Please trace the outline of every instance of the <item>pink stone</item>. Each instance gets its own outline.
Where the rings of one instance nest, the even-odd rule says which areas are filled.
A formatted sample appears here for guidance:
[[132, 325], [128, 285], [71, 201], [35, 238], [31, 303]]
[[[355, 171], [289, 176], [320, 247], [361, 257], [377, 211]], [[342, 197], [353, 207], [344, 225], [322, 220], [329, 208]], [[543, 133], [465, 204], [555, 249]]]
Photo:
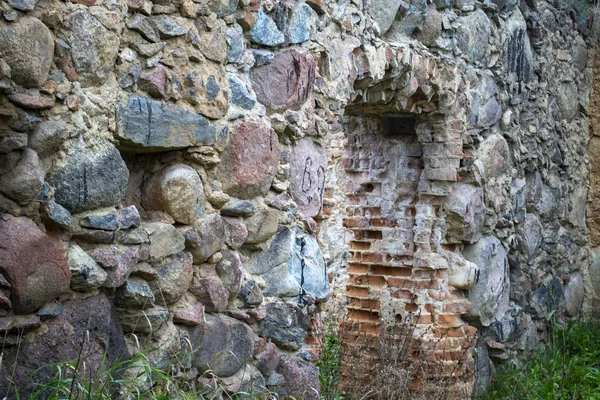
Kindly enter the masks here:
[[280, 147], [277, 135], [267, 126], [259, 122], [247, 121], [235, 127], [231, 136], [230, 144], [222, 156], [222, 160], [216, 172], [223, 185], [223, 191], [228, 194], [243, 199], [248, 199], [268, 193], [280, 160]]
[[159, 64], [153, 70], [145, 74], [140, 77], [139, 86], [141, 89], [149, 93], [152, 97], [159, 98], [168, 98], [168, 84], [167, 69], [163, 65]]
[[295, 110], [300, 109], [309, 97], [312, 91], [315, 79], [315, 63], [310, 54], [293, 49], [280, 52], [276, 55], [272, 63], [260, 67], [254, 68], [253, 72], [251, 76], [253, 87], [256, 93], [258, 101], [268, 107], [274, 110], [279, 110], [290, 109]]
[[71, 277], [70, 271], [63, 254], [49, 237], [38, 228], [33, 221], [23, 217], [17, 218], [10, 215], [4, 215], [0, 220], [0, 271], [7, 279], [11, 285], [11, 297], [13, 309], [16, 314], [24, 314], [32, 312], [68, 291]]

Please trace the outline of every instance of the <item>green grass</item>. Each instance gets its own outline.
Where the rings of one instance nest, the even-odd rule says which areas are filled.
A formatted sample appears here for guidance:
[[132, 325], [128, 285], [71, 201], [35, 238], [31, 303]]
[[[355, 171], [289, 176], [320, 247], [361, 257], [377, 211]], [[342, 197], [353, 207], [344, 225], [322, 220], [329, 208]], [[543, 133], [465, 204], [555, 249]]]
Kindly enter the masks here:
[[344, 398], [338, 392], [338, 385], [341, 374], [341, 367], [342, 342], [337, 332], [330, 331], [324, 335], [324, 339], [322, 345], [322, 350], [321, 359], [316, 363], [319, 368], [320, 394], [321, 400], [339, 400]]
[[487, 399], [501, 399], [556, 400], [560, 399], [579, 400], [600, 400], [600, 323], [590, 321], [577, 323], [570, 322], [565, 325], [553, 324], [547, 346], [536, 350], [526, 362], [518, 368], [507, 365], [499, 369], [495, 378], [496, 382], [482, 398]]

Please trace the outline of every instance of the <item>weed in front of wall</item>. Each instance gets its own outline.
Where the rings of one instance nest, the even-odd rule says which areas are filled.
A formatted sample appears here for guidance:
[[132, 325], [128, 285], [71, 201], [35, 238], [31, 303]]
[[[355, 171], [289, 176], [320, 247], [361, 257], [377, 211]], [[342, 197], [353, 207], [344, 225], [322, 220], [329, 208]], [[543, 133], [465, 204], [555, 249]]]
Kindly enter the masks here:
[[469, 346], [462, 350], [462, 355], [453, 365], [449, 374], [445, 369], [447, 365], [444, 353], [439, 360], [432, 360], [433, 353], [440, 350], [440, 344], [445, 335], [435, 339], [428, 339], [428, 331], [420, 332], [413, 322], [414, 318], [409, 318], [403, 322], [382, 328], [380, 336], [371, 336], [357, 331], [350, 321], [324, 321], [325, 331], [321, 333], [321, 359], [316, 363], [319, 367], [322, 400], [410, 400], [439, 400], [449, 398], [469, 398], [471, 393], [457, 393], [455, 385], [459, 371], [461, 380], [474, 380], [472, 369], [466, 368], [469, 360], [469, 350], [475, 344], [476, 336], [472, 337]]

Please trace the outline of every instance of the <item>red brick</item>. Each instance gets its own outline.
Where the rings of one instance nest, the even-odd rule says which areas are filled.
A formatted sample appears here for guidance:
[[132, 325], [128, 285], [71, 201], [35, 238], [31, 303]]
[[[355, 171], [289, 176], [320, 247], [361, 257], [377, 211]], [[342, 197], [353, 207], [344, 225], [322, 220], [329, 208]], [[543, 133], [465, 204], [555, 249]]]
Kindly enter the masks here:
[[381, 254], [373, 253], [363, 253], [362, 256], [362, 261], [366, 263], [381, 263], [382, 261], [382, 256]]
[[391, 267], [379, 265], [372, 265], [370, 268], [370, 273], [373, 275], [378, 275], [398, 277], [408, 277], [412, 275], [413, 271], [411, 268], [395, 267]]

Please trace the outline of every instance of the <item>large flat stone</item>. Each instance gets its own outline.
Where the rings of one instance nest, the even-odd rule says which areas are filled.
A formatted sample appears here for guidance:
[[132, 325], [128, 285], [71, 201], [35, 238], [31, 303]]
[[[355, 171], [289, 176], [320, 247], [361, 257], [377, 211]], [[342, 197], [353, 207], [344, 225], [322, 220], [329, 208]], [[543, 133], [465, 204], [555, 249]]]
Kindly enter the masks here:
[[165, 151], [201, 145], [210, 145], [216, 142], [216, 130], [207, 119], [197, 114], [171, 104], [132, 95], [122, 97], [116, 109], [117, 121], [117, 128], [116, 137], [119, 141], [119, 148], [125, 151], [150, 152]]

